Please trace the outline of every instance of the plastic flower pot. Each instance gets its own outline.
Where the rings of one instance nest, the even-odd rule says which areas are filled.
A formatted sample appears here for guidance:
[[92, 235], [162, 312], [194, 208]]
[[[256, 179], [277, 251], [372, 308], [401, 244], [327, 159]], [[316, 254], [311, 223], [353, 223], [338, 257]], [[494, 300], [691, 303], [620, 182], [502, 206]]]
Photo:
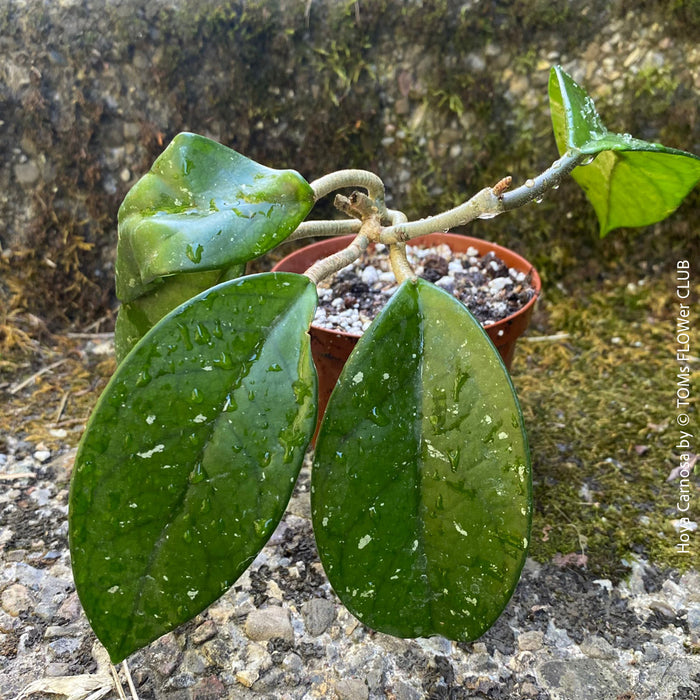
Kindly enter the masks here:
[[[507, 368], [511, 368], [517, 338], [522, 335], [528, 326], [535, 303], [541, 291], [541, 280], [535, 268], [525, 259], [509, 249], [480, 239], [449, 233], [436, 233], [414, 239], [409, 244], [416, 246], [434, 246], [445, 243], [456, 253], [465, 253], [472, 246], [482, 256], [492, 251], [509, 267], [529, 275], [535, 294], [520, 310], [502, 320], [487, 326], [485, 330], [499, 352]], [[319, 424], [330, 396], [346, 361], [358, 341], [360, 335], [320, 327], [312, 324], [310, 331], [312, 356], [318, 373], [319, 407]], [[289, 254], [273, 266], [273, 271], [302, 273], [314, 263], [344, 248], [354, 239], [353, 235], [332, 238], [308, 245]]]

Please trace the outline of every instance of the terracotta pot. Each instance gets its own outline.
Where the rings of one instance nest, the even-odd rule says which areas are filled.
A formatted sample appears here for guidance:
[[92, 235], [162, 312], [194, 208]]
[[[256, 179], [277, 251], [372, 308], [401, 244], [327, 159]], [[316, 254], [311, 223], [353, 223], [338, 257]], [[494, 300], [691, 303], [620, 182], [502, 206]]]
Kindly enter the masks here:
[[[463, 253], [471, 247], [476, 248], [481, 256], [492, 251], [508, 266], [531, 276], [531, 283], [535, 290], [533, 298], [516, 313], [496, 323], [485, 327], [487, 333], [500, 353], [507, 368], [511, 367], [517, 338], [526, 330], [537, 298], [541, 290], [541, 280], [535, 268], [526, 260], [511, 250], [483, 240], [450, 233], [437, 233], [413, 239], [410, 245], [434, 246], [445, 242], [454, 252]], [[340, 331], [330, 330], [313, 325], [310, 330], [312, 355], [317, 369], [319, 382], [319, 424], [329, 398], [344, 365], [360, 336]], [[317, 261], [330, 255], [345, 247], [353, 240], [354, 236], [342, 236], [317, 242], [295, 251], [281, 260], [273, 267], [273, 271], [282, 271], [302, 273]]]

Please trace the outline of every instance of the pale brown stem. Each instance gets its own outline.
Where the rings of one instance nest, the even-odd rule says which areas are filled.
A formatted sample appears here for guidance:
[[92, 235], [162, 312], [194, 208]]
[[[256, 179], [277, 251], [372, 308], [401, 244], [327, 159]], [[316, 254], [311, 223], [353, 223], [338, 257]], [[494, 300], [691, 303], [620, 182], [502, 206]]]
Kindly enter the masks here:
[[366, 250], [369, 243], [369, 239], [366, 234], [360, 232], [349, 246], [326, 258], [318, 261], [305, 271], [303, 274], [309, 278], [314, 284], [318, 284], [322, 280], [355, 261]]
[[396, 278], [397, 284], [400, 284], [407, 279], [413, 280], [418, 279], [407, 257], [405, 243], [399, 242], [389, 246], [389, 257], [392, 270]]
[[307, 221], [301, 223], [297, 229], [285, 240], [289, 241], [312, 237], [332, 237], [353, 234], [357, 234], [361, 226], [361, 222], [355, 219], [343, 220], [329, 220]]

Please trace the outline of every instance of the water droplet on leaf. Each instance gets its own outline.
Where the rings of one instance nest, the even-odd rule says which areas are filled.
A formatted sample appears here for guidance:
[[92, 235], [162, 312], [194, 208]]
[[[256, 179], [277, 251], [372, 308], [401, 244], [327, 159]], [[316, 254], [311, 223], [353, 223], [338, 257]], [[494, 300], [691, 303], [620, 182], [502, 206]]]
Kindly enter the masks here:
[[198, 322], [196, 326], [195, 334], [194, 338], [197, 343], [201, 345], [209, 343], [211, 339], [211, 335], [208, 330], [206, 326], [202, 322]]
[[460, 459], [460, 447], [458, 447], [454, 450], [447, 450], [447, 456], [450, 464], [450, 468], [453, 473], [456, 473], [458, 470]]
[[381, 412], [380, 408], [376, 406], [371, 409], [370, 418], [373, 423], [379, 426], [384, 426], [388, 425], [390, 421], [389, 417], [382, 412]]
[[202, 462], [198, 462], [190, 473], [189, 476], [189, 483], [194, 484], [200, 483], [207, 478], [207, 474], [201, 463]]
[[187, 350], [193, 350], [193, 345], [190, 336], [190, 334], [188, 326], [182, 323], [178, 323], [178, 328], [184, 344]]
[[187, 244], [186, 249], [186, 256], [194, 263], [198, 265], [201, 261], [203, 250], [203, 246], [199, 243], [194, 249], [191, 244]]
[[304, 403], [305, 399], [312, 396], [312, 389], [311, 385], [304, 381], [300, 379], [293, 382], [292, 387], [295, 397], [296, 403], [300, 405]]
[[229, 352], [222, 351], [219, 356], [219, 357], [213, 360], [212, 364], [217, 367], [228, 370], [233, 368], [234, 363], [233, 358]]
[[254, 522], [254, 528], [257, 535], [262, 537], [266, 535], [272, 520], [268, 519], [259, 519]]
[[136, 381], [136, 386], [140, 387], [144, 387], [148, 385], [151, 380], [151, 376], [147, 369], [143, 369], [138, 375]]

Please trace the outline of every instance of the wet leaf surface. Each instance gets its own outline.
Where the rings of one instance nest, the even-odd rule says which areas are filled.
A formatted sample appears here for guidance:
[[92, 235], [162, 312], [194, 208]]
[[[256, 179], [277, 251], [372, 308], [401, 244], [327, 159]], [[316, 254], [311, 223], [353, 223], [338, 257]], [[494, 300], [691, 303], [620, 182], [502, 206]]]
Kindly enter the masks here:
[[403, 638], [440, 634], [459, 641], [477, 638], [494, 622], [508, 601], [517, 582], [528, 545], [531, 505], [529, 459], [519, 406], [509, 378], [498, 355], [476, 320], [454, 298], [423, 280], [405, 283], [359, 342], [346, 365], [330, 401], [318, 439], [312, 479], [312, 516], [320, 555], [331, 584], [346, 606], [368, 626]]
[[76, 586], [91, 625], [115, 662], [200, 612], [232, 585], [267, 541], [286, 508], [316, 421], [316, 375], [311, 360], [307, 330], [316, 306], [316, 290], [306, 277], [289, 273], [263, 273], [224, 283], [196, 297], [166, 317], [143, 338], [121, 365], [103, 393], [90, 420], [77, 455], [70, 496], [70, 543]]
[[307, 215], [313, 205], [313, 192], [308, 184], [297, 172], [290, 170], [275, 170], [259, 164], [216, 142], [196, 134], [182, 133], [177, 135], [144, 176], [129, 191], [119, 210], [119, 237], [116, 268], [117, 297], [126, 303], [152, 290], [163, 277], [184, 272], [222, 270], [258, 257], [285, 239]]
[[584, 165], [575, 169], [571, 174], [582, 188], [597, 214], [601, 237], [616, 228], [646, 226], [662, 220], [671, 214], [700, 180], [700, 158], [692, 154], [634, 138], [627, 134], [610, 133], [604, 126], [592, 100], [560, 67], [554, 67], [550, 75], [549, 92], [553, 126], [560, 154], [572, 149], [588, 155]]

